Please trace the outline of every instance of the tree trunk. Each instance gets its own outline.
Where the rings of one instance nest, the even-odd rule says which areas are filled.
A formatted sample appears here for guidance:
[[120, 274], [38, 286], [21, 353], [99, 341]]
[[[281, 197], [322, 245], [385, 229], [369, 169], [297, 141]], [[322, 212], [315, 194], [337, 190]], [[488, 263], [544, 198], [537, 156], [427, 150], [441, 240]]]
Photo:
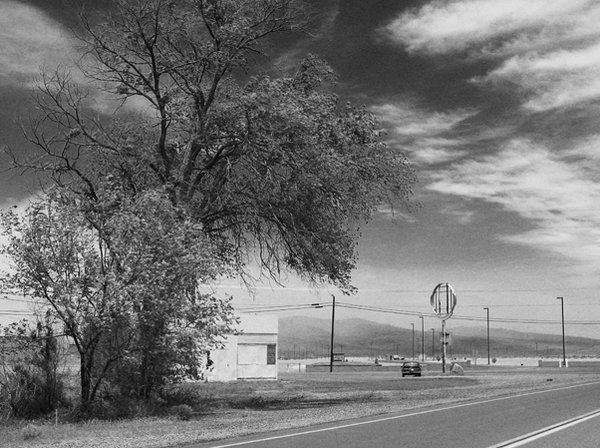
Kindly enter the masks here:
[[92, 399], [91, 394], [92, 386], [91, 369], [91, 365], [84, 353], [80, 353], [80, 375], [81, 395], [80, 397], [82, 410], [87, 411], [90, 407]]

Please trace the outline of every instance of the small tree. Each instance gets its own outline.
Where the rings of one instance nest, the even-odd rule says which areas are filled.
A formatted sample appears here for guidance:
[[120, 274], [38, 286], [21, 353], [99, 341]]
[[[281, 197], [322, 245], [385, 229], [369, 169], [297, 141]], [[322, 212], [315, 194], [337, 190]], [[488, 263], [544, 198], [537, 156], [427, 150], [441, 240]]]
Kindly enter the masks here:
[[193, 230], [172, 215], [175, 211], [160, 204], [165, 200], [159, 193], [147, 193], [135, 204], [110, 205], [120, 193], [112, 189], [104, 203], [105, 207], [83, 213], [78, 208], [79, 201], [70, 196], [55, 191], [42, 201], [32, 204], [23, 219], [12, 213], [3, 213], [3, 223], [9, 242], [4, 251], [14, 262], [14, 270], [5, 277], [9, 286], [48, 305], [49, 312], [63, 324], [65, 332], [75, 345], [80, 358], [81, 402], [85, 408], [94, 400], [103, 381], [117, 362], [133, 357], [137, 365], [139, 392], [147, 397], [155, 385], [160, 383], [173, 360], [167, 353], [172, 340], [182, 331], [193, 331], [198, 341], [209, 345], [214, 342], [214, 335], [227, 331], [233, 319], [229, 303], [199, 292], [199, 280], [206, 280], [219, 271], [207, 254], [210, 250], [203, 233]]

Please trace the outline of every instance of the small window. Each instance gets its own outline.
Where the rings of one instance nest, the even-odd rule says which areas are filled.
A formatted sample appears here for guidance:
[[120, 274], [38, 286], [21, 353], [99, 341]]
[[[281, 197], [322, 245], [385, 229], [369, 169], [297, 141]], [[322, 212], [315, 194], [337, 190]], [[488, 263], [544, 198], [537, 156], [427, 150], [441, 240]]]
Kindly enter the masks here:
[[267, 365], [275, 365], [276, 363], [276, 344], [271, 344], [267, 345]]

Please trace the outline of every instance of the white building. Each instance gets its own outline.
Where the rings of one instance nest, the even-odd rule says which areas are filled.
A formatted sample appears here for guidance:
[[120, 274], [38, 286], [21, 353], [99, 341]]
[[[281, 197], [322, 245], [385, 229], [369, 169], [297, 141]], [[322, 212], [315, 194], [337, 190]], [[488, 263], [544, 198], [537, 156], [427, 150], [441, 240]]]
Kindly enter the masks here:
[[231, 381], [245, 379], [277, 379], [277, 352], [278, 320], [277, 316], [249, 314], [242, 314], [240, 318], [240, 323], [237, 328], [241, 334], [228, 336], [223, 349], [211, 351], [209, 356], [212, 364], [208, 369], [206, 376], [209, 381]]

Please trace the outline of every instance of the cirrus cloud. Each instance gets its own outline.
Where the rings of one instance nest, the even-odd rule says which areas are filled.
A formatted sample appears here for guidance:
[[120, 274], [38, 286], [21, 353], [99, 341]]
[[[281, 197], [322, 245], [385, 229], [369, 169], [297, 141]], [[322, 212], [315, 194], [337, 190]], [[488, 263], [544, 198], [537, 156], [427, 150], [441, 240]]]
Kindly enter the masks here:
[[0, 81], [5, 83], [26, 82], [40, 73], [40, 67], [64, 64], [71, 64], [75, 53], [73, 43], [64, 28], [42, 11], [34, 7], [12, 0], [4, 0], [0, 5], [0, 40], [2, 44], [0, 48]]
[[448, 169], [434, 173], [428, 189], [443, 194], [481, 200], [499, 205], [505, 210], [516, 214], [525, 219], [533, 228], [520, 233], [499, 235], [500, 240], [560, 254], [596, 270], [600, 249], [600, 211], [597, 206], [600, 201], [600, 168], [591, 170], [585, 159], [578, 159], [573, 157], [589, 150], [590, 141], [586, 140], [579, 151], [576, 147], [562, 155], [557, 155], [544, 146], [524, 140], [513, 140], [505, 145], [498, 153], [458, 163]]
[[446, 112], [430, 112], [409, 101], [394, 103], [386, 103], [374, 106], [371, 109], [389, 129], [389, 136], [388, 143], [401, 148], [409, 153], [412, 161], [418, 165], [425, 166], [449, 162], [464, 156], [467, 152], [460, 148], [466, 143], [461, 139], [455, 137], [451, 138], [444, 136], [448, 133], [456, 131], [467, 120], [476, 115], [477, 111], [469, 110], [457, 110]]
[[498, 52], [531, 50], [545, 47], [550, 43], [555, 46], [558, 42], [571, 42], [600, 34], [595, 24], [600, 15], [600, 6], [594, 0], [554, 0], [550, 2], [546, 0], [459, 0], [457, 1], [435, 1], [414, 10], [403, 13], [381, 30], [388, 38], [405, 46], [409, 51], [435, 54], [470, 50], [477, 51], [482, 55]]
[[519, 94], [523, 95], [522, 102], [524, 109], [536, 112], [572, 107], [579, 104], [600, 99], [600, 83], [597, 76], [600, 66], [600, 4], [593, 0], [474, 0], [433, 1], [419, 8], [403, 13], [380, 31], [392, 41], [403, 46], [411, 53], [423, 54], [433, 58], [442, 54], [459, 54], [468, 59], [493, 58], [498, 61], [498, 65], [491, 68], [487, 74], [475, 79], [479, 84], [487, 83], [503, 88], [503, 92], [514, 92], [514, 85]]

